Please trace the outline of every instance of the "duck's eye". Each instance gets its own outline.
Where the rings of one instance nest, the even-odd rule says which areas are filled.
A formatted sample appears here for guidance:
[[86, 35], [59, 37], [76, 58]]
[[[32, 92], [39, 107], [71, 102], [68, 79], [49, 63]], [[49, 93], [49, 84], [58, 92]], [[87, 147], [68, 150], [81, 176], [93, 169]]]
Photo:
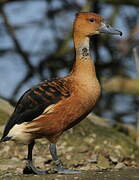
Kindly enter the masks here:
[[92, 17], [90, 20], [89, 18], [89, 22], [91, 22], [91, 23], [95, 21], [94, 17], [93, 19]]

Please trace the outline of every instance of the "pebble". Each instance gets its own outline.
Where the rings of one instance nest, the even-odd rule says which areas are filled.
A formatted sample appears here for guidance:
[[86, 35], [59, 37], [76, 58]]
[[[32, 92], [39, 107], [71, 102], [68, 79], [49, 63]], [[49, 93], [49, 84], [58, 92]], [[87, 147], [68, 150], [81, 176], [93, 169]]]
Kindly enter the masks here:
[[116, 169], [120, 169], [125, 167], [125, 164], [121, 162], [117, 164], [114, 168]]

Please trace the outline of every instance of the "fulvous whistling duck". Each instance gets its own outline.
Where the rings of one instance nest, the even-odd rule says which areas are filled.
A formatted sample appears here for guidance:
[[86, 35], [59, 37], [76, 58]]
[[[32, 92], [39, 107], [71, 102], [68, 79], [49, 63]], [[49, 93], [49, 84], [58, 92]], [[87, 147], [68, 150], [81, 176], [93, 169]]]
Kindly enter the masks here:
[[46, 171], [42, 171], [37, 169], [33, 166], [32, 159], [32, 151], [35, 143], [35, 139], [46, 137], [50, 143], [49, 147], [52, 158], [55, 163], [55, 169], [57, 173], [67, 174], [74, 173], [79, 173], [80, 171], [70, 170], [63, 168], [61, 161], [58, 159], [56, 147], [56, 143], [58, 139], [64, 132], [78, 123], [88, 115], [92, 110], [100, 94], [100, 86], [98, 81], [96, 75], [94, 64], [92, 59], [90, 55], [89, 44], [89, 38], [93, 35], [103, 33], [119, 35], [123, 35], [121, 31], [113, 29], [110, 25], [106, 24], [103, 18], [99, 15], [94, 13], [86, 12], [82, 12], [77, 14], [75, 20], [73, 28], [73, 36], [76, 56], [74, 65], [70, 74], [65, 77], [56, 79], [51, 81], [46, 80], [37, 85], [25, 92], [19, 100], [16, 106], [14, 111], [6, 125], [0, 142], [11, 140], [19, 141], [28, 145], [28, 150], [27, 163], [24, 169], [23, 173], [44, 174], [49, 173]]

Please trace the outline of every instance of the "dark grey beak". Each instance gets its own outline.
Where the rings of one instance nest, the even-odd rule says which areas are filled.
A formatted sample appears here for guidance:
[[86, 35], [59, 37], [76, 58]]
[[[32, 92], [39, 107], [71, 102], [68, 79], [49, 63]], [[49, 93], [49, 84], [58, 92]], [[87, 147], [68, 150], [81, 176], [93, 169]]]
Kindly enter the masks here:
[[101, 24], [101, 28], [99, 29], [99, 33], [104, 33], [109, 34], [118, 35], [122, 36], [122, 32], [116, 29], [115, 29], [108, 24], [105, 24], [103, 21]]

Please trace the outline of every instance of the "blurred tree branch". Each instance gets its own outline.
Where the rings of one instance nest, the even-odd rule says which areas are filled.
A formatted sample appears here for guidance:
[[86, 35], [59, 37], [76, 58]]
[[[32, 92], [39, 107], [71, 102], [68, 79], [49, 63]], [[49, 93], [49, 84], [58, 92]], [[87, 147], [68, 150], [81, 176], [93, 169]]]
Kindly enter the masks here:
[[18, 84], [14, 90], [13, 95], [13, 96], [17, 95], [17, 94], [21, 88], [27, 81], [31, 79], [33, 75], [31, 71], [30, 70]]
[[33, 71], [35, 70], [31, 63], [30, 64], [30, 60], [26, 52], [24, 51], [23, 50], [16, 36], [14, 29], [10, 23], [6, 14], [2, 6], [0, 8], [0, 13], [2, 17], [8, 32], [10, 36], [14, 43], [14, 45], [17, 51], [18, 54], [19, 52], [19, 54], [23, 59], [23, 60], [27, 67], [28, 68], [32, 71]]
[[36, 71], [37, 72], [36, 68], [32, 65], [28, 55], [22, 48], [20, 43], [16, 36], [16, 34], [12, 25], [11, 25], [5, 12], [3, 6], [0, 6], [0, 14], [2, 17], [6, 28], [13, 42], [17, 53], [21, 56], [23, 61], [27, 68], [28, 69], [26, 74], [25, 76], [17, 86], [14, 91], [12, 95], [13, 98], [18, 92], [24, 83], [28, 81], [33, 75]]
[[134, 79], [118, 76], [111, 78], [107, 80], [104, 80], [103, 84], [102, 85], [103, 89], [107, 92], [114, 93], [122, 93], [134, 95], [139, 95], [139, 78]]

